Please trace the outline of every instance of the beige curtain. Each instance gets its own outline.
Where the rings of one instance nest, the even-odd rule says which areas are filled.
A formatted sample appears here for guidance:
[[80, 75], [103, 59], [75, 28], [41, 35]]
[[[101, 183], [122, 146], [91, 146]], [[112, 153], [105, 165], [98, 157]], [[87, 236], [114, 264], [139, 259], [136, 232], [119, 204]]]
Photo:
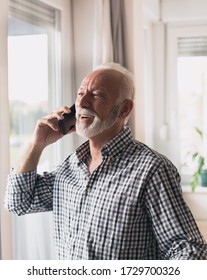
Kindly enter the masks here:
[[9, 214], [5, 210], [3, 205], [7, 176], [9, 169], [9, 156], [8, 152], [9, 148], [9, 108], [8, 99], [7, 70], [7, 24], [8, 0], [1, 0], [0, 19], [0, 74], [0, 259], [12, 259], [12, 253], [11, 223], [11, 219]]
[[93, 68], [94, 68], [101, 64], [105, 62], [113, 61], [113, 50], [112, 37], [111, 28], [110, 7], [110, 0], [98, 0], [96, 1], [95, 2], [95, 8], [94, 12], [95, 20], [94, 39], [93, 58]]

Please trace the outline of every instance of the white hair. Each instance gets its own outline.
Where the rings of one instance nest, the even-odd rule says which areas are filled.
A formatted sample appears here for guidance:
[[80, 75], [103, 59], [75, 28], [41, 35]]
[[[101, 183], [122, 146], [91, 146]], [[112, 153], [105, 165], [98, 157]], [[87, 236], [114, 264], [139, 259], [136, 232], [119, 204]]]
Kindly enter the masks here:
[[103, 64], [98, 66], [95, 70], [114, 70], [119, 72], [123, 74], [124, 78], [121, 85], [122, 86], [121, 90], [121, 94], [120, 99], [124, 100], [125, 99], [134, 99], [134, 90], [135, 92], [134, 83], [134, 78], [132, 73], [127, 69], [121, 65], [117, 63], [113, 62], [107, 62]]

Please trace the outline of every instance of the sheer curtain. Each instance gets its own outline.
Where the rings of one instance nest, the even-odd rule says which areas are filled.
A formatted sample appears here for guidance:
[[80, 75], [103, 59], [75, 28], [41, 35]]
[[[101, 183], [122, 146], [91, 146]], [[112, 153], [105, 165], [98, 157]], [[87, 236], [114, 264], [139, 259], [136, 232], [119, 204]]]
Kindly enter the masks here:
[[93, 66], [95, 67], [103, 62], [112, 61], [119, 63], [127, 68], [126, 62], [125, 31], [126, 20], [125, 15], [125, 0], [115, 0], [117, 1], [109, 0], [96, 0], [95, 3], [95, 21], [94, 38], [93, 61]]
[[[67, 64], [65, 68], [69, 69], [70, 57], [67, 52], [63, 51], [62, 42], [69, 49], [68, 42], [70, 25], [68, 19], [63, 24], [63, 18], [69, 17], [70, 11], [70, 1], [64, 0], [54, 0], [50, 1], [44, 0], [10, 0], [8, 8], [9, 12], [8, 27], [8, 84], [9, 106], [10, 130], [10, 167], [14, 166], [26, 146], [33, 132], [37, 120], [47, 114], [53, 109], [65, 103], [65, 99], [70, 100], [71, 97], [64, 98], [65, 91], [73, 92], [64, 80], [65, 75], [63, 67]], [[13, 259], [56, 259], [53, 242], [53, 231], [52, 212], [27, 215], [19, 217], [12, 215]], [[53, 169], [59, 162], [62, 156], [61, 152], [64, 145], [60, 146], [60, 142], [56, 145], [52, 145], [45, 150], [42, 156], [38, 169], [39, 174], [44, 171]], [[70, 80], [70, 73], [67, 71], [67, 80]], [[67, 26], [67, 34], [62, 32]], [[73, 143], [69, 143], [71, 147]]]
[[9, 213], [4, 210], [3, 204], [5, 189], [6, 182], [9, 169], [9, 125], [8, 102], [8, 97], [7, 93], [8, 89], [7, 82], [7, 19], [8, 5], [7, 0], [1, 1], [0, 18], [0, 72], [0, 239], [0, 252], [1, 258], [6, 259], [10, 259], [12, 255], [11, 244], [11, 221]]
[[113, 61], [113, 49], [112, 38], [111, 27], [110, 6], [110, 0], [98, 0], [96, 1], [95, 2], [95, 8], [94, 12], [95, 20], [94, 39], [93, 58], [93, 68], [94, 68], [101, 64], [105, 62]]

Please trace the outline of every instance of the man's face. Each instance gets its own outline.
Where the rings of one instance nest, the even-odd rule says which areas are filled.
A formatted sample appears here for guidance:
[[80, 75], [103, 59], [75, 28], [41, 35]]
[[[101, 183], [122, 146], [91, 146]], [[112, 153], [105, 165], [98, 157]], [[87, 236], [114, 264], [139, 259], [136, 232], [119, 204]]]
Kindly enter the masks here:
[[112, 70], [102, 71], [104, 70], [98, 70], [89, 74], [83, 81], [78, 91], [78, 95], [76, 101], [76, 130], [79, 135], [89, 138], [93, 137], [112, 127], [116, 122], [119, 116], [120, 110], [120, 106], [117, 105], [117, 99], [120, 93], [120, 76], [121, 74], [116, 71]]

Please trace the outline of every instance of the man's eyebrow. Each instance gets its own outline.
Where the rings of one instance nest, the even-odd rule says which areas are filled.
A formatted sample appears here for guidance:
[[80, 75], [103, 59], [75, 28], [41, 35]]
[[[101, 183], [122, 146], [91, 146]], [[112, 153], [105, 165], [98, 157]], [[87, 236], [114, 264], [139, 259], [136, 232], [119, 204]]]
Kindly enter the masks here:
[[78, 89], [78, 91], [84, 90], [84, 86], [80, 86]]
[[[93, 87], [87, 88], [86, 89], [91, 92], [96, 91], [101, 93], [102, 91], [103, 93], [103, 89], [100, 87], [95, 87], [91, 86]], [[78, 91], [84, 90], [85, 88], [86, 87], [83, 86], [79, 87]]]

